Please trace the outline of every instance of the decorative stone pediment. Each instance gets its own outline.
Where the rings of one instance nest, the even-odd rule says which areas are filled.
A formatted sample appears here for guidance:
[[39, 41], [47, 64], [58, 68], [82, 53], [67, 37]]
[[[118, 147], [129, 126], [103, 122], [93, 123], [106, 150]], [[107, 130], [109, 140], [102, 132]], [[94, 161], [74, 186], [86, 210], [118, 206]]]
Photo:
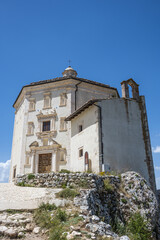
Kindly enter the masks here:
[[39, 147], [39, 145], [37, 141], [35, 141], [28, 146], [30, 147]]
[[36, 115], [39, 121], [39, 119], [44, 119], [53, 118], [57, 116], [56, 110], [55, 109], [50, 112], [52, 113], [44, 114], [42, 112], [41, 110], [40, 113]]
[[51, 145], [43, 146], [39, 146], [39, 144], [37, 145], [34, 141], [33, 144], [30, 145], [30, 148], [31, 152], [34, 151], [40, 151], [49, 150], [58, 151], [56, 150], [61, 149], [61, 145], [55, 141], [53, 139]]
[[62, 146], [54, 140], [52, 138], [52, 145], [56, 145], [60, 147]]

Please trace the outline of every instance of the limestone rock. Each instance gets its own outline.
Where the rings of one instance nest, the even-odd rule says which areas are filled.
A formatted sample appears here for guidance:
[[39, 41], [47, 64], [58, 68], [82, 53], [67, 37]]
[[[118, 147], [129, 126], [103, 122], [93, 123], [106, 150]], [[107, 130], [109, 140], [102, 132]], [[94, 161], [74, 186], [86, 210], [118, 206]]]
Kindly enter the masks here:
[[7, 230], [9, 229], [5, 226], [0, 226], [0, 234], [2, 234], [3, 235], [6, 230]]
[[94, 215], [93, 215], [91, 219], [92, 219], [93, 222], [99, 222], [100, 220], [100, 218], [98, 216]]
[[91, 223], [87, 224], [86, 225], [86, 229], [87, 229], [93, 233], [97, 234], [101, 236], [107, 235], [114, 236], [114, 237], [118, 236], [118, 235], [112, 232], [111, 231], [111, 227], [110, 225], [105, 223], [101, 221], [102, 222], [100, 222], [96, 224]]
[[33, 233], [38, 234], [39, 233], [41, 228], [40, 227], [36, 227], [33, 229]]
[[127, 236], [124, 236], [120, 237], [120, 240], [129, 240], [131, 239]]
[[18, 235], [19, 238], [23, 238], [25, 236], [24, 232], [19, 232]]
[[11, 228], [7, 229], [4, 233], [4, 235], [5, 235], [11, 238], [16, 238], [18, 234], [18, 233], [15, 229]]

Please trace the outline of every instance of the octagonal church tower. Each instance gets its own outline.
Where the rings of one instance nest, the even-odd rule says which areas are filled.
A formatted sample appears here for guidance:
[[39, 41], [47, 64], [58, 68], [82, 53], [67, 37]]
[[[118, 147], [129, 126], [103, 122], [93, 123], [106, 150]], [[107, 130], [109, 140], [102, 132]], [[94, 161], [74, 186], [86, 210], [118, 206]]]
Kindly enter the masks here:
[[62, 77], [32, 83], [23, 87], [22, 88], [13, 106], [15, 109], [15, 117], [13, 138], [10, 173], [10, 181], [14, 181], [17, 174], [38, 173], [45, 173], [53, 171], [59, 171], [62, 169], [71, 169], [71, 122], [65, 121], [66, 117], [70, 115], [88, 101], [92, 99], [120, 98], [117, 89], [104, 84], [77, 77], [77, 72], [70, 66], [64, 70]]

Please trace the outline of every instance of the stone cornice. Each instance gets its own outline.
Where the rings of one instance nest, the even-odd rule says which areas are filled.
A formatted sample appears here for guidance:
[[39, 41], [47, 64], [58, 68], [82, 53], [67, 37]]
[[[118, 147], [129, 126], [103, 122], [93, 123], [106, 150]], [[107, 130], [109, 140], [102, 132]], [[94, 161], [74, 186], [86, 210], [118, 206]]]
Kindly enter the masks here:
[[56, 150], [61, 147], [60, 146], [59, 144], [54, 144], [52, 145], [45, 146], [41, 146], [35, 147], [36, 146], [30, 147], [30, 148], [32, 152], [34, 151], [38, 151], [51, 150]]
[[93, 81], [88, 80], [88, 83], [85, 79], [75, 78], [70, 78], [64, 79], [66, 78], [60, 78], [60, 80], [56, 81], [41, 81], [43, 82], [42, 84], [40, 83], [28, 85], [24, 86], [21, 90], [14, 104], [13, 103], [13, 107], [17, 109], [22, 100], [25, 96], [26, 94], [28, 95], [29, 93], [41, 91], [41, 90], [45, 92], [47, 91], [50, 92], [54, 90], [63, 88], [67, 89], [75, 89], [75, 83], [76, 85], [77, 81], [81, 81], [84, 86], [85, 84], [86, 88], [88, 84], [88, 88], [99, 89], [107, 89], [103, 91], [105, 91], [108, 90], [116, 92], [116, 93], [119, 98], [119, 95], [117, 89], [101, 83], [97, 83]]

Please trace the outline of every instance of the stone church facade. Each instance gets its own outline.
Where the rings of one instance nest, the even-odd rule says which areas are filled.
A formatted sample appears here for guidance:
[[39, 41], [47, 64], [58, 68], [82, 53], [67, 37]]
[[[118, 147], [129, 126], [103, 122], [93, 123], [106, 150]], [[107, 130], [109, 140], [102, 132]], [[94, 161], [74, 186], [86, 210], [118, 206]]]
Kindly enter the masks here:
[[[93, 81], [77, 77], [77, 72], [69, 66], [63, 73], [63, 77], [42, 81], [32, 83], [23, 87], [14, 104], [15, 112], [15, 118], [11, 158], [10, 181], [14, 181], [17, 174], [36, 173], [47, 173], [53, 171], [57, 172], [63, 169], [68, 169], [72, 171], [92, 171], [96, 173], [103, 171], [113, 171], [123, 172], [127, 170], [133, 170], [138, 172], [149, 182], [153, 189], [155, 189], [155, 180], [147, 116], [144, 97], [139, 95], [138, 85], [131, 79], [122, 82], [122, 99], [120, 97], [117, 89], [108, 85]], [[129, 97], [129, 85], [132, 89], [132, 98]]]

